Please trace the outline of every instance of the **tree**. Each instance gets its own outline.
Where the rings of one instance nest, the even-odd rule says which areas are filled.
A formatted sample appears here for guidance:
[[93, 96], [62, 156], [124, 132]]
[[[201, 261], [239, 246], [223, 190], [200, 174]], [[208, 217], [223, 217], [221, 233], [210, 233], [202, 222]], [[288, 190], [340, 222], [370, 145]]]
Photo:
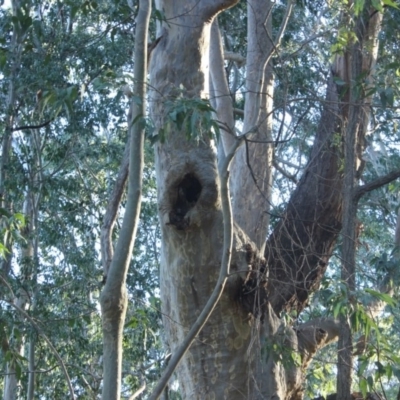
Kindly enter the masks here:
[[[369, 398], [394, 398], [399, 393], [400, 367], [399, 339], [400, 319], [397, 307], [398, 267], [398, 239], [399, 172], [398, 89], [400, 85], [398, 36], [399, 14], [391, 1], [352, 2], [296, 1], [158, 1], [148, 22], [147, 1], [105, 0], [30, 1], [14, 0], [0, 8], [0, 197], [0, 389], [5, 400], [40, 398], [138, 398], [165, 398], [262, 398], [311, 399], [318, 396], [349, 398], [351, 389]], [[147, 104], [145, 100], [146, 61], [150, 60]], [[168, 380], [178, 363], [177, 384]], [[160, 257], [162, 303], [159, 297], [158, 272]], [[159, 328], [160, 302], [165, 328]], [[132, 172], [127, 195], [128, 165]], [[138, 205], [143, 205], [138, 222]]]
[[[343, 20], [320, 119], [307, 165], [297, 186], [267, 240], [271, 196], [273, 153], [277, 143], [272, 134], [274, 76], [272, 66], [274, 56], [279, 57], [279, 49], [294, 3], [288, 2], [281, 16], [279, 29], [273, 30], [274, 3], [254, 0], [247, 2], [247, 56], [245, 104], [242, 135], [237, 137], [232, 124], [234, 109], [221, 102], [229, 96], [229, 89], [217, 69], [223, 67], [210, 44], [213, 22], [219, 13], [237, 3], [224, 1], [184, 2], [161, 1], [158, 5], [163, 21], [157, 33], [158, 43], [153, 53], [150, 69], [151, 94], [150, 98], [151, 114], [160, 140], [156, 143], [156, 165], [159, 213], [162, 232], [161, 281], [163, 320], [168, 343], [173, 353], [207, 301], [217, 280], [220, 262], [225, 252], [232, 253], [229, 278], [219, 303], [178, 368], [180, 387], [184, 398], [222, 398], [239, 399], [262, 398], [301, 399], [303, 395], [303, 373], [318, 349], [339, 337], [339, 321], [322, 319], [295, 326], [285, 324], [281, 312], [300, 313], [306, 306], [311, 293], [317, 289], [324, 275], [344, 222], [349, 221], [343, 246], [347, 237], [354, 248], [356, 201], [374, 185], [355, 186], [363, 171], [362, 157], [370, 115], [372, 77], [377, 54], [382, 7], [357, 2], [344, 6], [340, 11]], [[209, 68], [211, 85], [216, 95], [217, 118], [221, 123], [221, 145], [218, 146], [218, 161], [210, 136], [210, 127], [194, 111], [186, 112], [185, 103], [195, 105], [195, 99], [207, 98], [209, 91]], [[217, 167], [239, 140], [243, 142], [234, 159], [230, 179], [232, 190], [232, 220], [224, 220], [221, 208], [221, 174]], [[342, 278], [350, 301], [354, 288], [354, 257], [345, 252]], [[351, 366], [351, 335], [342, 343], [350, 357], [339, 364], [339, 377], [351, 377], [351, 372], [341, 372], [340, 365]], [[233, 225], [233, 243], [230, 249], [223, 246], [223, 224]], [[341, 399], [352, 398], [348, 383], [339, 394]], [[381, 185], [397, 178], [399, 170], [376, 184]], [[342, 324], [349, 317], [344, 314]]]

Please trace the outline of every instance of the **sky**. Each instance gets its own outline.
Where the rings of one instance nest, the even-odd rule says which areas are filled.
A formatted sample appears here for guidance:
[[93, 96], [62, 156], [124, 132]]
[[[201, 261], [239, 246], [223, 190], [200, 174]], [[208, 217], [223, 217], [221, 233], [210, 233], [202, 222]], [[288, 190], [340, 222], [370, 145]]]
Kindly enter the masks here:
[[2, 0], [2, 1], [0, 0], [0, 7], [3, 8], [10, 8], [11, 6], [11, 0]]

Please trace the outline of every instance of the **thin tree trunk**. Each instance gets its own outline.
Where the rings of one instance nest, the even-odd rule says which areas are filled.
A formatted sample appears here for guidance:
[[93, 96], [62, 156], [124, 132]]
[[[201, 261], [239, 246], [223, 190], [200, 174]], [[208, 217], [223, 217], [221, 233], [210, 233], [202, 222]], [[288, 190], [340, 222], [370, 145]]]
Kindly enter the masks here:
[[[31, 235], [32, 233], [32, 228], [33, 214], [31, 193], [28, 189], [24, 204], [24, 214], [28, 221], [21, 235], [25, 238], [26, 242], [25, 246], [21, 249], [20, 282], [21, 286], [16, 294], [16, 298], [13, 301], [17, 307], [25, 311], [31, 300], [30, 295], [24, 287], [24, 285], [30, 282], [32, 278], [32, 265], [34, 252]], [[19, 383], [19, 378], [16, 373], [15, 360], [11, 360], [7, 365], [7, 373], [4, 385], [4, 400], [15, 400], [19, 397], [18, 393], [20, 384]], [[15, 339], [12, 345], [12, 350], [22, 356], [24, 356], [25, 350], [25, 337], [23, 336]]]
[[255, 132], [251, 139], [256, 142], [247, 142], [238, 152], [233, 163], [231, 181], [232, 185], [233, 213], [236, 222], [263, 253], [269, 225], [270, 200], [272, 184], [272, 166], [274, 145], [272, 140], [273, 102], [273, 70], [270, 61], [275, 49], [272, 33], [272, 8], [274, 4], [272, 1], [258, 0], [247, 1], [247, 13], [248, 17], [247, 34], [246, 85], [246, 99], [245, 103], [243, 133], [251, 131]]
[[[102, 312], [103, 340], [103, 372], [104, 376], [102, 396], [103, 400], [116, 400], [120, 398], [122, 363], [122, 335], [127, 306], [126, 278], [135, 239], [140, 214], [142, 187], [142, 180], [144, 160], [144, 138], [145, 96], [146, 89], [145, 85], [147, 66], [147, 34], [152, 3], [148, 0], [140, 0], [136, 27], [135, 60], [135, 67], [134, 71], [135, 81], [134, 93], [141, 99], [141, 105], [132, 101], [130, 114], [129, 129], [131, 140], [128, 185], [128, 198], [123, 222], [113, 258], [108, 272], [105, 286], [102, 292], [100, 301]], [[134, 119], [141, 116], [139, 120], [133, 123]]]
[[35, 346], [36, 342], [32, 332], [30, 339], [29, 344], [28, 365], [29, 373], [28, 385], [27, 396], [27, 400], [34, 400], [35, 382]]
[[[381, 14], [367, 4], [356, 20], [355, 32], [357, 39], [355, 43], [350, 43], [348, 50], [344, 53], [342, 63], [347, 66], [347, 71], [345, 76], [348, 87], [349, 99], [347, 118], [344, 139], [344, 161], [343, 200], [344, 207], [343, 218], [343, 233], [341, 278], [347, 289], [348, 302], [349, 308], [356, 288], [356, 268], [355, 264], [356, 256], [356, 225], [358, 200], [356, 194], [357, 179], [361, 174], [363, 167], [361, 160], [364, 147], [365, 135], [368, 128], [370, 112], [370, 98], [361, 90], [359, 80], [363, 73], [371, 77], [372, 69], [375, 63], [378, 49], [377, 36], [380, 28]], [[349, 309], [340, 315], [341, 325], [338, 344], [338, 361], [337, 390], [338, 398], [345, 400], [351, 400], [351, 390], [353, 371], [353, 352], [352, 333], [349, 318]]]
[[[9, 209], [9, 203], [6, 191], [6, 185], [8, 174], [9, 157], [12, 144], [12, 135], [16, 113], [15, 105], [16, 101], [16, 87], [22, 51], [23, 47], [21, 45], [23, 40], [14, 24], [11, 40], [9, 52], [11, 58], [10, 69], [7, 99], [5, 106], [6, 112], [4, 133], [2, 139], [2, 147], [0, 165], [0, 205], [2, 208]], [[9, 274], [11, 266], [12, 250], [9, 243], [4, 243], [9, 252], [1, 263], [1, 271], [6, 277]], [[15, 19], [20, 8], [20, 0], [12, 0], [11, 4], [13, 16]]]

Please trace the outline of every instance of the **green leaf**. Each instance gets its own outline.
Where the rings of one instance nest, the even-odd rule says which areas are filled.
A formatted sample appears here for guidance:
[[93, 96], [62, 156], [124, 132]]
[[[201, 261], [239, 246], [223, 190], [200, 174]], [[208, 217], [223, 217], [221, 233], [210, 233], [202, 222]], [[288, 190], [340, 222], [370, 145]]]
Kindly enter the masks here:
[[370, 289], [365, 289], [365, 291], [374, 297], [385, 302], [389, 305], [394, 307], [397, 303], [396, 302], [390, 295], [383, 293]]
[[382, 0], [383, 4], [387, 6], [389, 6], [395, 8], [399, 10], [400, 9], [397, 3], [392, 0]]
[[9, 350], [5, 353], [5, 354], [4, 358], [6, 362], [10, 362], [12, 358], [13, 353]]
[[363, 11], [365, 3], [365, 0], [356, 0], [354, 3], [354, 12], [357, 17], [362, 11]]
[[136, 317], [132, 317], [129, 322], [126, 323], [125, 328], [129, 328], [134, 329], [138, 327], [139, 323], [138, 319]]
[[6, 65], [7, 61], [6, 51], [5, 51], [2, 49], [0, 49], [0, 70], [3, 70]]
[[371, 375], [367, 377], [367, 381], [368, 385], [370, 391], [372, 391], [374, 387], [374, 380], [372, 376]]
[[381, 0], [372, 0], [372, 5], [377, 11], [382, 12], [383, 12], [383, 8]]
[[333, 314], [335, 318], [340, 314], [341, 314], [343, 310], [342, 307], [343, 305], [341, 301], [337, 302], [334, 308], [333, 313]]
[[21, 366], [19, 362], [15, 362], [14, 366], [17, 379], [18, 380], [20, 380], [22, 375], [22, 370]]
[[338, 77], [334, 77], [333, 79], [335, 84], [339, 86], [342, 86], [347, 84], [347, 82], [343, 80]]
[[366, 398], [368, 390], [368, 384], [367, 380], [363, 377], [361, 377], [359, 383], [359, 387], [362, 394], [364, 398]]
[[0, 207], [0, 217], [3, 216], [8, 217], [6, 218], [10, 218], [12, 215], [8, 210], [2, 207]]

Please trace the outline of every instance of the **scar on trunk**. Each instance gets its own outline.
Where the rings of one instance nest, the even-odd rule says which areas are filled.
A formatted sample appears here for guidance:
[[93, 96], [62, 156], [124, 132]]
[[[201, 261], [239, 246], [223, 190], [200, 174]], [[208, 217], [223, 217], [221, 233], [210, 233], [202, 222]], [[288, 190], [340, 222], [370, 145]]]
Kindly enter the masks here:
[[191, 223], [189, 211], [195, 207], [198, 201], [202, 191], [202, 186], [198, 178], [192, 173], [187, 173], [174, 187], [172, 191], [172, 208], [169, 214], [169, 225], [173, 225], [179, 230], [185, 230]]

